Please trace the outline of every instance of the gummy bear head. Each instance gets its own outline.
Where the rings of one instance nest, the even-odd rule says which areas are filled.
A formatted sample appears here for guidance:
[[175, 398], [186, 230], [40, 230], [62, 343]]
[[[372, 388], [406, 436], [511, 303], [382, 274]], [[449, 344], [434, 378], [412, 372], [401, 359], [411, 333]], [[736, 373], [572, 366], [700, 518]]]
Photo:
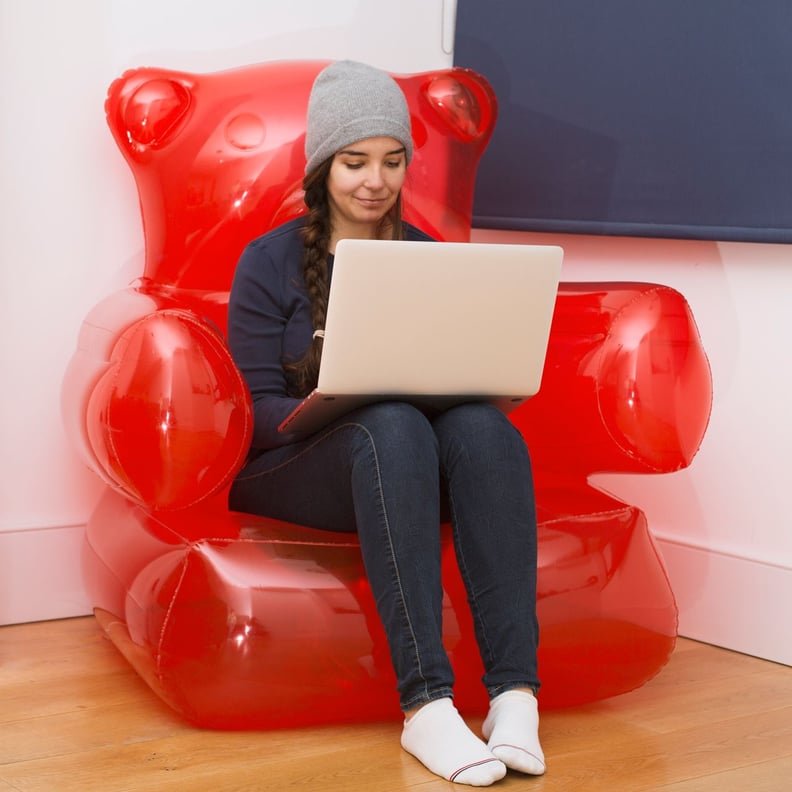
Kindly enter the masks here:
[[[153, 68], [130, 70], [111, 85], [106, 103], [107, 120], [116, 141], [133, 171], [139, 194], [146, 243], [145, 282], [172, 288], [211, 291], [228, 291], [238, 257], [247, 242], [304, 211], [301, 186], [304, 168], [305, 113], [313, 81], [327, 61], [284, 61], [258, 64], [215, 73], [196, 74]], [[393, 75], [406, 95], [411, 116], [415, 149], [404, 190], [404, 217], [439, 239], [461, 241], [469, 239], [476, 167], [493, 131], [497, 113], [496, 100], [488, 81], [468, 69], [450, 68], [406, 76]]]

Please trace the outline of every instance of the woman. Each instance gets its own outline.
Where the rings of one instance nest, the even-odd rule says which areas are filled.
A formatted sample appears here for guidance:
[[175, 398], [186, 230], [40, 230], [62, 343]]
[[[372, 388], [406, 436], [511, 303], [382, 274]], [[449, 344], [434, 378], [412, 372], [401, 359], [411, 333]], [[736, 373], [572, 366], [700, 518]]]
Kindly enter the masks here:
[[[321, 71], [312, 88], [307, 114], [305, 196], [308, 213], [249, 243], [238, 263], [229, 303], [229, 340], [232, 353], [251, 390], [255, 415], [251, 455], [229, 493], [231, 508], [329, 530], [352, 530], [358, 533], [367, 576], [386, 632], [405, 718], [401, 745], [433, 772], [458, 783], [484, 787], [505, 776], [508, 767], [531, 774], [544, 773], [544, 759], [538, 739], [535, 594], [536, 584], [536, 519], [530, 461], [522, 438], [501, 411], [485, 404], [464, 404], [432, 417], [405, 402], [392, 401], [358, 408], [305, 440], [277, 433], [278, 425], [316, 384], [335, 245], [343, 238], [431, 239], [401, 218], [401, 190], [413, 151], [408, 107], [400, 88], [386, 73], [366, 65], [343, 60]], [[440, 557], [441, 501], [448, 498], [457, 557], [471, 606], [491, 704], [482, 729], [486, 744], [467, 727], [453, 704], [453, 674], [442, 643]]]

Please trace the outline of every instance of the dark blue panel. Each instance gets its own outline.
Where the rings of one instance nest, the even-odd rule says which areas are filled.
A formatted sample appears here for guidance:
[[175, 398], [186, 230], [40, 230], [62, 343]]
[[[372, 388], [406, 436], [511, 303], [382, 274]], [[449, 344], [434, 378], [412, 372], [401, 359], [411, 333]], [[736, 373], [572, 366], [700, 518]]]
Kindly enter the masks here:
[[475, 69], [491, 81], [501, 105], [498, 125], [480, 166], [474, 205], [474, 223], [481, 227], [749, 241], [792, 241], [792, 0], [458, 0], [454, 64]]

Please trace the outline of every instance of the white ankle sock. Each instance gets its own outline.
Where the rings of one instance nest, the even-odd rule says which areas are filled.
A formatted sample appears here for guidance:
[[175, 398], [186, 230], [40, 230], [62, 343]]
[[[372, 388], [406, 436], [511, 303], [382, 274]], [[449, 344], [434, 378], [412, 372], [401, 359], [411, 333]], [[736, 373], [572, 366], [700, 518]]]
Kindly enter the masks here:
[[417, 711], [404, 725], [401, 740], [402, 747], [425, 765], [428, 769], [450, 781], [475, 786], [487, 786], [502, 778], [508, 772], [503, 763], [493, 756], [485, 744], [467, 727], [450, 698], [442, 698], [430, 702]]
[[545, 761], [538, 735], [538, 710], [536, 697], [526, 691], [518, 690], [510, 690], [495, 697], [490, 703], [489, 712], [482, 726], [482, 731], [492, 753], [511, 769], [533, 775], [542, 775], [545, 771]]

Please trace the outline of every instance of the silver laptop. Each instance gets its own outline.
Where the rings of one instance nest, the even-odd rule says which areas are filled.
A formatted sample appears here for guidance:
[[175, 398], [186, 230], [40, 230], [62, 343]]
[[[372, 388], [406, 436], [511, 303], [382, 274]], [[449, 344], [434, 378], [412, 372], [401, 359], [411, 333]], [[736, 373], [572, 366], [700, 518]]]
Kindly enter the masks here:
[[507, 412], [537, 393], [540, 386], [564, 251], [558, 246], [400, 241], [345, 240], [337, 243], [317, 388], [281, 424], [278, 430], [300, 436], [314, 432], [350, 410], [374, 401], [403, 400], [431, 409], [444, 409], [465, 401], [488, 401]]

